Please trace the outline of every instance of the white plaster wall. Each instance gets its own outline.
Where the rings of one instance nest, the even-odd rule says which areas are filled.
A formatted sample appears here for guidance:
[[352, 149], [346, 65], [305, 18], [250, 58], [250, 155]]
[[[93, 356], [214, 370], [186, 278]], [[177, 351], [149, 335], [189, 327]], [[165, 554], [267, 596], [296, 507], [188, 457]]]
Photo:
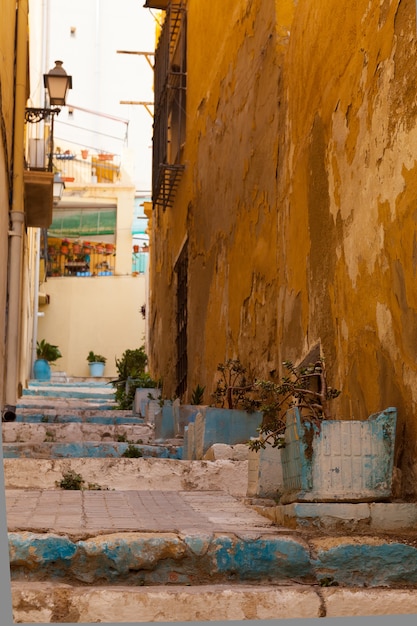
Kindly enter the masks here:
[[50, 296], [50, 304], [39, 307], [44, 316], [39, 318], [38, 331], [38, 339], [45, 338], [48, 342], [58, 345], [63, 355], [53, 367], [53, 371], [65, 371], [68, 376], [89, 376], [89, 371], [86, 359], [88, 352], [92, 350], [107, 357], [105, 376], [116, 376], [115, 357], [120, 358], [125, 350], [139, 348], [144, 342], [145, 324], [139, 308], [145, 303], [145, 275], [134, 276], [91, 277], [68, 277], [50, 278], [41, 286], [41, 290]]

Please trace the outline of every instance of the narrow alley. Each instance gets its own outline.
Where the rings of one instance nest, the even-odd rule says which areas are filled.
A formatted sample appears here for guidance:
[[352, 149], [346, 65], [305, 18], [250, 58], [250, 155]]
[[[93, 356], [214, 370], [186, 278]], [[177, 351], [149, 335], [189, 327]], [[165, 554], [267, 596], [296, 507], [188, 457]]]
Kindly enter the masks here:
[[[154, 441], [154, 425], [130, 411], [115, 410], [112, 388], [104, 382], [79, 381], [56, 382], [45, 383], [32, 381], [18, 404], [16, 422], [3, 423], [3, 447], [14, 618], [16, 622], [47, 623], [173, 621], [298, 618], [416, 612], [417, 604], [413, 583], [417, 582], [417, 550], [411, 542], [371, 534], [337, 538], [337, 546], [330, 533], [305, 531], [279, 526], [258, 511], [263, 501], [247, 498], [247, 460], [182, 461], [182, 440]], [[360, 549], [353, 561], [355, 544]], [[272, 502], [264, 500], [266, 510]], [[134, 449], [137, 457], [128, 458]]]

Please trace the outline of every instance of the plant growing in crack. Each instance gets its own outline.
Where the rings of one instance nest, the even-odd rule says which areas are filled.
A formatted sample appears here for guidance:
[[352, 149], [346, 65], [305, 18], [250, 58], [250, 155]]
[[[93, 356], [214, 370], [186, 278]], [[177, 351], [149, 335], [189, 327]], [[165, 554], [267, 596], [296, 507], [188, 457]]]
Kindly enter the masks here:
[[64, 474], [62, 480], [57, 484], [61, 489], [68, 490], [80, 490], [83, 488], [82, 486], [85, 482], [81, 475], [81, 474], [76, 473], [73, 469]]
[[224, 363], [219, 363], [217, 369], [220, 374], [216, 382], [216, 388], [212, 395], [216, 406], [223, 408], [234, 409], [242, 409], [251, 412], [257, 410], [259, 404], [254, 396], [254, 387], [255, 381], [253, 375], [247, 372], [247, 368], [243, 366], [239, 359], [229, 359]]
[[[291, 361], [285, 361], [283, 364], [289, 374], [282, 377], [279, 383], [266, 380], [257, 380], [254, 387], [259, 391], [260, 405], [259, 410], [263, 412], [264, 417], [262, 425], [258, 430], [260, 434], [258, 439], [251, 440], [248, 444], [251, 450], [265, 449], [266, 443], [279, 448], [285, 446], [285, 433], [286, 423], [284, 418], [286, 410], [294, 406], [299, 407], [304, 421], [309, 421], [319, 427], [322, 419], [332, 419], [330, 402], [340, 395], [340, 391], [328, 385], [325, 363], [323, 358], [319, 358], [316, 362], [305, 367], [295, 367]], [[313, 431], [307, 431], [312, 435]]]
[[143, 456], [141, 450], [134, 445], [130, 443], [129, 443], [125, 451], [123, 452], [121, 456], [127, 458], [139, 458]]

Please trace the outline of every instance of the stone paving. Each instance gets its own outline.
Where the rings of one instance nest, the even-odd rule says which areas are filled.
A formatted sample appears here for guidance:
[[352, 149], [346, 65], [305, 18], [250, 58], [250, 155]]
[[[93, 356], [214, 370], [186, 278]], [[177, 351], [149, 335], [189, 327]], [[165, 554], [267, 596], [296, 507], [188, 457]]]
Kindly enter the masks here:
[[[16, 622], [117, 622], [313, 618], [360, 615], [380, 615], [417, 612], [417, 548], [413, 537], [401, 538], [368, 533], [336, 533], [317, 528], [285, 527], [287, 512], [279, 525], [277, 507], [269, 507], [272, 518], [260, 514], [264, 506], [246, 506], [247, 461], [188, 461], [152, 458], [127, 459], [117, 458], [9, 458], [4, 460], [14, 618]], [[94, 392], [89, 399], [87, 384], [79, 384], [77, 389], [50, 384], [40, 388], [32, 384], [17, 409], [17, 422], [32, 422], [29, 427], [10, 426], [4, 441], [19, 443], [38, 428], [37, 441], [44, 442], [48, 422], [56, 423], [53, 436], [59, 439], [74, 436], [78, 442], [93, 433], [100, 441], [104, 428], [95, 429], [90, 424], [104, 424], [114, 438], [120, 424], [137, 424], [132, 428], [141, 428], [142, 419], [112, 409], [112, 395], [93, 384]], [[70, 469], [83, 474], [86, 490], [67, 491], [59, 488], [59, 479]], [[415, 511], [407, 511], [401, 515], [411, 524]], [[66, 427], [79, 422], [89, 426]]]
[[47, 532], [80, 536], [90, 536], [118, 531], [171, 532], [179, 533], [232, 531], [236, 533], [243, 531], [264, 532], [268, 529], [272, 532], [279, 530], [269, 520], [253, 511], [228, 494], [216, 491], [212, 492], [140, 491], [90, 491], [26, 490], [8, 489], [6, 493], [7, 515], [9, 531], [18, 531]]

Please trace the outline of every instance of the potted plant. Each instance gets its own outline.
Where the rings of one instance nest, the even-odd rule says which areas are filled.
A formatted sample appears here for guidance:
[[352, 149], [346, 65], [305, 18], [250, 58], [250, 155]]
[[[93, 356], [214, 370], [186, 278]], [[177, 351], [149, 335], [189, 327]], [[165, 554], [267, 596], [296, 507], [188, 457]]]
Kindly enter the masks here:
[[104, 356], [97, 354], [92, 351], [90, 351], [87, 357], [87, 361], [89, 366], [90, 374], [91, 377], [99, 377], [103, 376], [105, 367], [106, 360], [108, 360]]
[[61, 253], [65, 255], [65, 256], [69, 254], [69, 240], [67, 239], [63, 239], [61, 243]]
[[201, 459], [210, 447], [215, 443], [224, 443], [229, 445], [242, 444], [255, 435], [262, 421], [262, 415], [258, 408], [258, 403], [253, 397], [253, 376], [242, 364], [238, 358], [219, 363], [215, 390], [212, 395], [215, 406], [199, 406], [195, 413], [195, 421], [188, 424], [187, 439], [187, 454], [195, 454], [195, 459]]
[[37, 358], [34, 363], [34, 377], [36, 380], [47, 381], [51, 379], [51, 369], [50, 364], [63, 356], [57, 346], [49, 343], [44, 339], [43, 339], [37, 343]]
[[248, 446], [253, 450], [259, 450], [267, 444], [280, 448], [283, 480], [281, 503], [301, 502], [364, 501], [386, 500], [391, 496], [393, 461], [397, 412], [395, 408], [390, 408], [370, 416], [367, 420], [335, 419], [331, 410], [331, 401], [341, 393], [328, 385], [324, 358], [319, 358], [316, 362], [306, 367], [294, 367], [290, 361], [283, 362], [288, 374], [277, 384], [271, 381], [257, 381], [255, 385], [261, 394], [261, 409], [264, 414], [263, 424], [259, 429], [259, 438], [251, 441]]

